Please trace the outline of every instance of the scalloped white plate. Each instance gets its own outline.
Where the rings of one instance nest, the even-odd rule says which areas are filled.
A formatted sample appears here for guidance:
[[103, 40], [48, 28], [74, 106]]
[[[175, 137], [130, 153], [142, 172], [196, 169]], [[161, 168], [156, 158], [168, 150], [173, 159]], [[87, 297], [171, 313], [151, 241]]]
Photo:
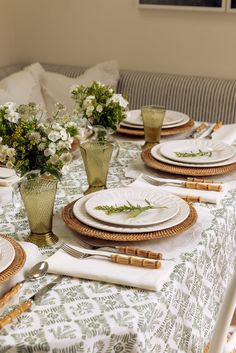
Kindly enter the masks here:
[[1, 167], [0, 168], [0, 179], [5, 179], [11, 177], [15, 175], [15, 171], [16, 170], [7, 168]]
[[[161, 144], [160, 153], [165, 157], [169, 159], [186, 163], [200, 164], [203, 163], [215, 163], [220, 162], [226, 160], [230, 158], [235, 154], [235, 150], [232, 146], [228, 145], [221, 141], [215, 141], [200, 139], [194, 140], [187, 140], [171, 141]], [[191, 153], [189, 152], [197, 153], [198, 151], [209, 152], [209, 155], [198, 156], [192, 157], [191, 156], [187, 157], [180, 156], [176, 155], [176, 152], [185, 153]]]
[[[179, 211], [176, 216], [169, 220], [165, 222], [153, 225], [142, 227], [131, 227], [117, 226], [113, 225], [103, 222], [99, 221], [88, 214], [85, 208], [86, 202], [94, 195], [90, 194], [76, 201], [73, 207], [73, 212], [76, 218], [83, 223], [96, 229], [99, 229], [110, 232], [127, 233], [144, 233], [166, 229], [177, 225], [183, 222], [189, 215], [190, 209], [188, 203], [183, 200], [179, 197], [175, 195], [166, 192], [166, 194], [170, 195], [173, 200], [176, 204], [179, 209]], [[128, 190], [129, 188], [127, 187], [124, 189]], [[136, 188], [136, 190], [140, 190], [140, 188]]]
[[167, 164], [180, 166], [196, 168], [196, 167], [205, 168], [214, 167], [218, 167], [227, 165], [231, 164], [236, 163], [236, 147], [233, 147], [235, 152], [233, 156], [233, 157], [230, 158], [226, 160], [216, 163], [199, 164], [187, 163], [180, 162], [172, 160], [169, 159], [163, 156], [160, 152], [161, 145], [162, 144], [154, 146], [151, 150], [151, 153], [152, 157], [161, 162], [163, 162]]
[[[164, 191], [160, 190], [139, 190], [131, 188], [118, 188], [116, 189], [103, 190], [93, 196], [86, 202], [85, 207], [88, 214], [100, 221], [117, 225], [128, 226], [143, 226], [161, 223], [170, 219], [178, 213], [178, 207], [172, 197]], [[121, 212], [108, 215], [105, 211], [96, 209], [97, 206], [117, 206], [128, 205], [128, 201], [133, 205], [147, 206], [145, 200], [161, 208], [147, 210], [134, 217], [129, 217], [129, 212]]]
[[[170, 110], [166, 110], [166, 111], [162, 128], [164, 129], [166, 128], [170, 128], [180, 126], [186, 124], [189, 120], [190, 119], [186, 114]], [[133, 128], [143, 129], [143, 123], [141, 115], [141, 110], [132, 110], [127, 113], [127, 118], [123, 121], [122, 121], [121, 125]]]
[[13, 260], [14, 260], [15, 254], [15, 250], [13, 246], [7, 239], [3, 238], [0, 235], [0, 272], [4, 271], [7, 267], [9, 267]]

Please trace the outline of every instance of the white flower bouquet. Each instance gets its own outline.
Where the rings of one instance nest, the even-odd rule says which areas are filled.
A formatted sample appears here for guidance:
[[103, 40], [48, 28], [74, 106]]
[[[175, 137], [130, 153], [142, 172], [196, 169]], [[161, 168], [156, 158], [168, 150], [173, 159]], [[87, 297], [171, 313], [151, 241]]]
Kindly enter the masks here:
[[113, 89], [107, 86], [101, 84], [100, 82], [94, 81], [91, 86], [87, 87], [81, 85], [73, 86], [71, 90], [72, 97], [75, 101], [75, 112], [76, 110], [80, 118], [84, 118], [93, 126], [102, 126], [106, 128], [111, 128], [112, 130], [116, 130], [121, 122], [125, 117], [125, 112], [127, 111], [128, 101], [120, 94], [116, 94]]
[[78, 134], [78, 130], [75, 124], [69, 120], [71, 120], [70, 116], [64, 113], [64, 106], [58, 105], [57, 110], [50, 119], [43, 123], [40, 122], [43, 112], [41, 108], [33, 103], [26, 105], [18, 105], [10, 102], [0, 106], [0, 162], [4, 164], [9, 168], [15, 168], [18, 173], [23, 175], [32, 170], [40, 170], [40, 174], [48, 173], [58, 178], [60, 178], [63, 171], [68, 163], [72, 161], [71, 146], [73, 141], [73, 137]]

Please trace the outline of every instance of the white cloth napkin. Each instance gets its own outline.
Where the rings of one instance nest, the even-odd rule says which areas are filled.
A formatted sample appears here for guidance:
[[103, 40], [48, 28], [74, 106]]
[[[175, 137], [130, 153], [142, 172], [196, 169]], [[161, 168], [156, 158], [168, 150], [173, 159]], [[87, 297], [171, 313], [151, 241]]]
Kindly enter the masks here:
[[[88, 279], [129, 286], [155, 291], [159, 290], [169, 277], [175, 265], [179, 264], [181, 254], [193, 251], [197, 244], [203, 227], [208, 227], [211, 221], [212, 217], [209, 211], [204, 208], [200, 205], [197, 205], [198, 219], [195, 225], [180, 236], [158, 239], [142, 242], [131, 242], [124, 244], [134, 247], [140, 247], [144, 249], [161, 252], [165, 258], [175, 258], [175, 261], [163, 261], [161, 269], [149, 269], [113, 263], [110, 260], [96, 257], [90, 257], [83, 259], [77, 259], [69, 255], [60, 249], [55, 254], [48, 258], [49, 269], [48, 272], [50, 273]], [[76, 239], [80, 235], [67, 228], [59, 217], [55, 217], [54, 222], [55, 235], [56, 233], [60, 239], [77, 248]], [[107, 245], [107, 242], [99, 240], [100, 245]], [[92, 244], [96, 243], [96, 238], [91, 238]]]
[[[221, 192], [209, 191], [189, 189], [181, 187], [175, 186], [164, 185], [160, 186], [152, 186], [154, 188], [168, 191], [179, 196], [193, 196], [200, 197], [204, 202], [215, 203], [219, 203], [226, 193], [228, 188], [226, 184], [223, 184], [223, 189]], [[149, 175], [155, 177], [163, 177], [163, 173], [157, 171], [147, 167], [139, 157], [135, 162], [130, 163], [126, 169], [125, 176], [130, 178], [137, 179], [130, 185], [139, 186], [151, 186], [148, 182], [141, 178], [141, 174]], [[172, 175], [168, 175], [167, 177], [176, 179], [176, 176]]]
[[212, 134], [212, 139], [219, 140], [220, 140], [228, 144], [236, 143], [236, 124], [230, 124], [226, 125], [223, 125], [217, 130]]

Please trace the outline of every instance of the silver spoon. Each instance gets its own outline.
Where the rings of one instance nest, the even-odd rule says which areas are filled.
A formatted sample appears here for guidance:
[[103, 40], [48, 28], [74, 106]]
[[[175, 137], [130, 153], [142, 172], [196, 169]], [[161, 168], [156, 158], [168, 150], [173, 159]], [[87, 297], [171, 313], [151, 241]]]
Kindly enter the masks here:
[[30, 270], [25, 273], [25, 278], [23, 281], [19, 282], [3, 295], [0, 299], [0, 308], [2, 308], [6, 303], [10, 301], [10, 299], [16, 295], [22, 287], [24, 282], [27, 280], [32, 281], [37, 280], [41, 278], [46, 275], [48, 267], [48, 264], [45, 260], [34, 265]]

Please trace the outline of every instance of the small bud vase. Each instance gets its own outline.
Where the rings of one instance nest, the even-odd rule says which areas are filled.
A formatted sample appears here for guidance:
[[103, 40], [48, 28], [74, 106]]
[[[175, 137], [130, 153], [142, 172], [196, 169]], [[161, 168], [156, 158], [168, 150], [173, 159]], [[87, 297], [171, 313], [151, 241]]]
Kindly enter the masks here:
[[85, 168], [87, 179], [89, 185], [88, 189], [84, 193], [85, 195], [94, 192], [107, 188], [106, 184], [109, 166], [113, 151], [117, 150], [118, 146], [116, 142], [109, 139], [110, 131], [101, 126], [94, 126], [93, 129], [94, 133], [91, 139], [87, 140], [80, 145], [80, 149]]
[[57, 179], [51, 176], [40, 175], [39, 171], [32, 171], [34, 172], [27, 173], [20, 183], [19, 189], [23, 202], [28, 219], [30, 230], [30, 235], [26, 240], [35, 244], [41, 247], [50, 246], [57, 242], [58, 240], [57, 236], [53, 234], [52, 229], [52, 223], [53, 211], [57, 187]]

